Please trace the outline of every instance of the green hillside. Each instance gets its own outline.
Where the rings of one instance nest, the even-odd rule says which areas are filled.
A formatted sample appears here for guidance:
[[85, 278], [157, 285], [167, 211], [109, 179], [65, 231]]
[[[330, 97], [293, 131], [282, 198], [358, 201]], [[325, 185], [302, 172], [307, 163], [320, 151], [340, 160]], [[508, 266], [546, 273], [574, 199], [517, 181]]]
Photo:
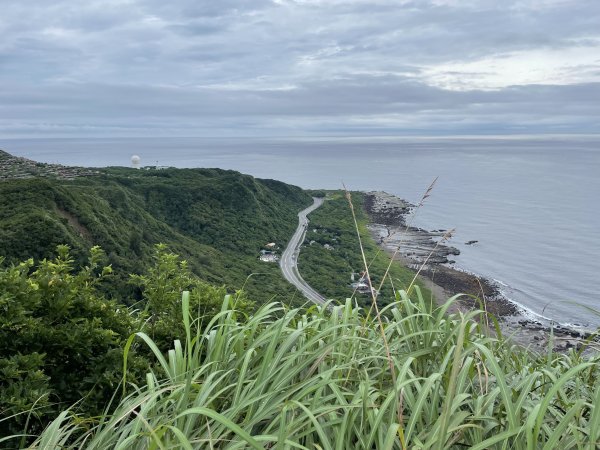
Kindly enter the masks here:
[[282, 278], [277, 265], [258, 262], [257, 257], [261, 248], [270, 241], [283, 246], [297, 225], [297, 212], [310, 203], [310, 196], [299, 188], [272, 180], [260, 180], [237, 172], [214, 169], [186, 169], [140, 170], [121, 168], [110, 168], [92, 176], [64, 178], [36, 173], [34, 177], [8, 179], [0, 182], [0, 253], [8, 263], [30, 258], [41, 259], [55, 255], [57, 245], [68, 244], [77, 262], [83, 262], [90, 246], [99, 245], [108, 255], [109, 261], [123, 278], [114, 280], [113, 291], [128, 291], [135, 297], [136, 293], [127, 284], [127, 273], [141, 273], [148, 267], [155, 243], [163, 243], [187, 260], [193, 273], [214, 284], [224, 284], [236, 289], [242, 287], [250, 274], [257, 273], [245, 285], [246, 290], [255, 300], [265, 300], [276, 294], [281, 297], [293, 294], [293, 290]]

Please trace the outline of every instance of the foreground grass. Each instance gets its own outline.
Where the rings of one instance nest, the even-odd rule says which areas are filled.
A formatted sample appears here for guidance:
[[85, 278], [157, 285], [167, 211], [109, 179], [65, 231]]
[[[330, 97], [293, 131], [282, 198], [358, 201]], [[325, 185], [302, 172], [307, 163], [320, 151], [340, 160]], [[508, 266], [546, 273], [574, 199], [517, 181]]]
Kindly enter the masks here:
[[413, 302], [403, 292], [387, 307], [382, 328], [390, 349], [385, 348], [377, 319], [369, 318], [350, 302], [329, 308], [289, 309], [277, 302], [262, 307], [250, 317], [240, 317], [227, 296], [219, 314], [205, 327], [199, 330], [189, 313], [188, 296], [184, 293], [182, 304], [187, 337], [164, 356], [145, 333], [138, 333], [129, 340], [125, 354], [133, 353], [140, 346], [149, 346], [155, 353], [158, 369], [148, 374], [145, 386], [126, 386], [130, 393], [119, 402], [113, 413], [93, 422], [83, 422], [65, 410], [37, 439], [31, 448], [145, 449], [242, 448], [313, 449], [470, 448], [479, 449], [596, 448], [600, 431], [600, 388], [598, 356], [584, 358], [579, 353], [533, 355], [500, 340], [486, 336], [474, 320], [476, 311], [466, 316], [446, 315], [448, 304], [433, 310], [417, 288]]

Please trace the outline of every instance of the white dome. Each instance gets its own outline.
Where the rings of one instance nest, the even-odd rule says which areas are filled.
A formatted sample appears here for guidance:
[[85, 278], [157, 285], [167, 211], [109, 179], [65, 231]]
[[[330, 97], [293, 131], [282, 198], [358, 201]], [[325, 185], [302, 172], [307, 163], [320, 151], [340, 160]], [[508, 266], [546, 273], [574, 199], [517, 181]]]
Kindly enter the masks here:
[[131, 162], [132, 168], [139, 169], [140, 167], [141, 158], [137, 155], [132, 155], [131, 158]]

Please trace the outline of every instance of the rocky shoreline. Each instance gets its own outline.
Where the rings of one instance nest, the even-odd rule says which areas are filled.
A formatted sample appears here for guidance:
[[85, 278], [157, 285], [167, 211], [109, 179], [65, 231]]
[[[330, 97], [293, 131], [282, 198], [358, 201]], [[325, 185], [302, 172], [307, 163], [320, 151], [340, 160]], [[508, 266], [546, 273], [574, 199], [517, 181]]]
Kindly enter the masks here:
[[589, 334], [578, 330], [555, 325], [550, 329], [549, 325], [530, 318], [520, 306], [503, 296], [499, 288], [493, 281], [458, 269], [452, 266], [452, 256], [460, 254], [459, 250], [448, 244], [448, 237], [451, 233], [446, 230], [436, 230], [430, 231], [411, 226], [410, 217], [415, 206], [398, 197], [384, 192], [365, 192], [364, 207], [370, 219], [368, 227], [372, 236], [385, 251], [408, 267], [414, 270], [421, 268], [421, 277], [438, 302], [443, 302], [448, 298], [456, 294], [463, 294], [454, 305], [454, 310], [461, 310], [465, 311], [485, 305], [485, 309], [499, 320], [503, 333], [511, 336], [514, 341], [537, 351], [547, 349], [549, 339], [553, 339], [554, 349], [562, 351], [583, 346]]

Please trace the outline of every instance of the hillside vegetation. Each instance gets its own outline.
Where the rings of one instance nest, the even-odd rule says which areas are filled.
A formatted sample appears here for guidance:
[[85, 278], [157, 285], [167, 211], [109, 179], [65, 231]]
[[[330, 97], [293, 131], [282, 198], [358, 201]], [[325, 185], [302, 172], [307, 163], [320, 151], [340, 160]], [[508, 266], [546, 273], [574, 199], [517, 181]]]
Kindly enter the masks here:
[[[413, 272], [394, 265], [377, 299], [381, 312], [371, 306], [371, 296], [352, 296], [350, 275], [364, 270], [355, 224], [342, 192], [329, 192], [327, 202], [313, 213], [298, 265], [305, 279], [333, 300], [324, 307], [309, 304], [282, 278], [278, 265], [258, 262], [258, 251], [271, 241], [283, 247], [297, 225], [297, 212], [312, 202], [308, 193], [290, 185], [216, 169], [135, 170], [115, 167], [94, 173], [20, 162], [18, 168], [0, 184], [0, 448], [63, 449], [365, 449], [592, 449], [600, 447], [600, 360], [592, 339], [581, 349], [557, 354], [550, 343], [546, 352], [538, 355], [515, 345], [480, 324], [495, 322], [481, 312], [448, 314], [455, 297], [440, 305], [432, 301], [431, 294], [412, 283]], [[368, 236], [361, 194], [353, 194], [354, 209], [375, 288], [389, 261]]]
[[[359, 294], [351, 287], [353, 274], [354, 281], [358, 281], [360, 274], [365, 269], [361, 254], [361, 244], [358, 239], [355, 225], [347, 199], [342, 191], [333, 191], [328, 193], [327, 199], [320, 208], [309, 215], [310, 222], [299, 257], [298, 266], [303, 278], [311, 285], [316, 287], [328, 299], [342, 299], [351, 298], [361, 306], [369, 306], [371, 302], [371, 294]], [[398, 263], [392, 264], [385, 283], [381, 285], [381, 281], [389, 265], [390, 257], [377, 246], [366, 227], [369, 218], [363, 208], [364, 196], [361, 192], [352, 192], [351, 196], [364, 250], [374, 288], [381, 286], [378, 301], [381, 306], [385, 305], [394, 299], [394, 290], [408, 289], [416, 273]], [[417, 282], [422, 289], [424, 296], [431, 300], [431, 293]]]
[[149, 448], [224, 449], [244, 448], [353, 449], [556, 449], [593, 449], [600, 443], [600, 367], [598, 357], [584, 358], [578, 353], [533, 355], [500, 339], [488, 337], [474, 319], [477, 311], [466, 316], [445, 314], [450, 303], [433, 310], [417, 289], [412, 301], [403, 291], [385, 310], [388, 320], [369, 319], [349, 301], [330, 310], [314, 306], [308, 311], [288, 309], [277, 303], [265, 305], [250, 317], [240, 315], [230, 297], [226, 297], [219, 312], [209, 324], [198, 323], [190, 308], [188, 294], [184, 292], [181, 304], [185, 331], [166, 355], [159, 351], [148, 333], [137, 333], [125, 344], [125, 356], [144, 347], [152, 348], [158, 365], [147, 376], [145, 381], [119, 400], [114, 412], [94, 421], [83, 422], [66, 409], [37, 439], [31, 448], [145, 449]]
[[[110, 266], [106, 266], [107, 256], [97, 247], [91, 248], [84, 267], [77, 267], [66, 246], [58, 246], [58, 257], [36, 263], [30, 259], [7, 267], [0, 262], [0, 437], [22, 433], [26, 428], [31, 434], [40, 431], [63, 409], [76, 403], [76, 411], [85, 421], [102, 414], [123, 377], [123, 348], [130, 335], [141, 330], [149, 334], [161, 351], [167, 351], [175, 340], [185, 335], [180, 299], [183, 289], [191, 290], [191, 306], [198, 324], [210, 321], [218, 311], [226, 289], [209, 285], [190, 272], [188, 264], [159, 244], [154, 250], [151, 266], [145, 274], [129, 276], [129, 282], [141, 292], [141, 300], [129, 308], [122, 302], [128, 298], [108, 299], [102, 289], [116, 274]], [[127, 373], [131, 380], [139, 383], [152, 365], [151, 350], [142, 348], [130, 358]], [[238, 312], [249, 313], [254, 307], [241, 292], [234, 296]], [[0, 443], [0, 448], [21, 448], [26, 439], [17, 439], [8, 447]]]
[[297, 212], [311, 202], [310, 196], [299, 188], [272, 180], [261, 180], [235, 172], [216, 169], [186, 169], [140, 170], [113, 168], [94, 176], [70, 179], [43, 177], [0, 181], [0, 254], [10, 263], [29, 258], [42, 259], [54, 256], [57, 245], [66, 244], [77, 262], [82, 263], [89, 248], [98, 244], [107, 253], [109, 260], [121, 278], [112, 280], [113, 293], [128, 292], [139, 299], [139, 293], [128, 288], [127, 273], [141, 273], [150, 265], [154, 244], [164, 243], [173, 251], [186, 259], [192, 271], [203, 279], [214, 284], [224, 284], [233, 289], [244, 287], [256, 300], [266, 301], [275, 295], [290, 296], [294, 291], [283, 279], [276, 264], [260, 263], [257, 258], [262, 247], [272, 241], [283, 247], [297, 225]]

